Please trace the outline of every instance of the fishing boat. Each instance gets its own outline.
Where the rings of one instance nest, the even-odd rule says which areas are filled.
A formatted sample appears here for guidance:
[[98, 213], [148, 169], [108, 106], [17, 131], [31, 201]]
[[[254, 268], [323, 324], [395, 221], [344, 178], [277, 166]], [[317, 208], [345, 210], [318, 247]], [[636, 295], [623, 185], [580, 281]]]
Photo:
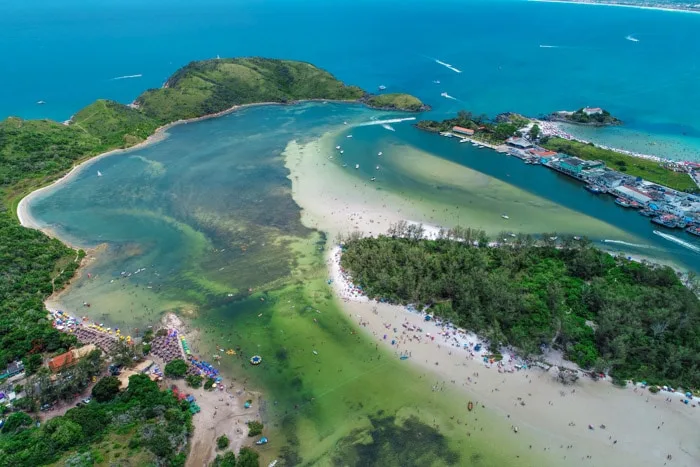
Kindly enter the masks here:
[[472, 411], [474, 407], [474, 405], [472, 401], [469, 401], [467, 405], [468, 411]]
[[670, 228], [677, 228], [677, 221], [675, 216], [669, 215], [663, 215], [665, 216], [660, 216], [652, 218], [650, 222]]
[[624, 198], [619, 197], [615, 199], [615, 203], [625, 208], [628, 208], [632, 206], [629, 200], [624, 199]]
[[596, 185], [592, 184], [587, 184], [586, 186], [585, 184], [585, 189], [594, 194], [600, 194], [605, 192], [602, 188]]
[[647, 209], [644, 209], [639, 212], [642, 216], [651, 217], [655, 216], [655, 212], [651, 210]]

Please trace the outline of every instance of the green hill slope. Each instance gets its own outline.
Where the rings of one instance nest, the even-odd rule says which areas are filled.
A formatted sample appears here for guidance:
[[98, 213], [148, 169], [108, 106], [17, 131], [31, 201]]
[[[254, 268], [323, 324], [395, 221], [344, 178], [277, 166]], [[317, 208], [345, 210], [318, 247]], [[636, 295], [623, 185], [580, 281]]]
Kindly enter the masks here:
[[358, 100], [366, 94], [358, 87], [345, 85], [331, 74], [308, 63], [294, 61], [258, 58], [236, 58], [193, 62], [179, 70], [169, 79], [164, 88], [148, 90], [137, 99], [137, 103], [145, 114], [162, 122], [169, 122], [219, 112], [236, 105], [260, 102], [287, 102], [308, 99]]

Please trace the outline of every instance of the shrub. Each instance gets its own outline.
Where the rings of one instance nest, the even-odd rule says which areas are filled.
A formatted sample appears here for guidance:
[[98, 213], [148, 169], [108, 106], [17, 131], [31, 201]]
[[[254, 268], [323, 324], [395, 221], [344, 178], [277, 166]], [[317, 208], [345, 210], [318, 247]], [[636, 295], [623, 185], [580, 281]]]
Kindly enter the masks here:
[[211, 390], [215, 381], [214, 379], [210, 378], [208, 378], [206, 382], [204, 384], [204, 389], [207, 390]]
[[248, 447], [244, 447], [240, 450], [236, 465], [236, 467], [259, 467], [259, 454], [254, 450]]
[[222, 455], [217, 455], [215, 459], [211, 465], [211, 467], [236, 467], [236, 460], [235, 456], [233, 452], [229, 451]]
[[189, 386], [193, 388], [200, 388], [202, 385], [203, 377], [198, 375], [187, 375], [185, 379], [188, 386]]
[[655, 394], [659, 392], [659, 388], [656, 386], [649, 386], [648, 390], [653, 394]]
[[175, 359], [165, 365], [164, 371], [166, 376], [170, 377], [177, 378], [183, 377], [186, 373], [188, 368], [187, 364], [184, 360], [180, 359]]
[[226, 449], [229, 446], [230, 442], [229, 438], [225, 435], [219, 436], [216, 440], [217, 449], [222, 450]]
[[249, 437], [253, 437], [261, 434], [264, 426], [261, 422], [257, 421], [252, 421], [248, 422], [249, 431], [248, 435]]
[[119, 392], [119, 388], [121, 384], [120, 380], [114, 376], [107, 376], [99, 380], [92, 390], [92, 396], [99, 402], [106, 402], [112, 400]]

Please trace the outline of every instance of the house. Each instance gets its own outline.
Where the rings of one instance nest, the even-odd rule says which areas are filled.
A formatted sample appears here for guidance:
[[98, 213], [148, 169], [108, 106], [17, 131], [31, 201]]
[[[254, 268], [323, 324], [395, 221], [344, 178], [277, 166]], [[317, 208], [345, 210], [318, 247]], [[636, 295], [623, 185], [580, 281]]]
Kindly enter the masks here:
[[542, 161], [544, 158], [544, 160], [548, 160], [552, 158], [553, 157], [557, 156], [557, 152], [541, 149], [532, 149], [528, 151], [533, 155], [537, 157]]
[[604, 111], [600, 108], [591, 108], [587, 107], [583, 109], [583, 113], [589, 116], [594, 115], [600, 114]]
[[459, 134], [470, 136], [474, 135], [474, 130], [465, 128], [458, 126], [454, 126], [452, 129], [453, 132]]
[[71, 366], [77, 362], [73, 355], [73, 352], [69, 351], [52, 358], [48, 363], [48, 366], [51, 371], [55, 373], [59, 372], [63, 369]]
[[528, 149], [533, 147], [533, 144], [531, 143], [527, 140], [523, 138], [519, 137], [511, 137], [506, 140], [506, 143], [510, 146], [515, 147], [521, 149]]
[[63, 354], [57, 356], [51, 359], [48, 364], [49, 369], [53, 372], [56, 373], [77, 363], [81, 359], [88, 355], [98, 348], [93, 344], [89, 344], [79, 348], [71, 350]]
[[0, 380], [7, 378], [10, 378], [23, 372], [25, 367], [21, 361], [16, 361], [9, 364], [6, 370], [3, 374], [0, 374]]

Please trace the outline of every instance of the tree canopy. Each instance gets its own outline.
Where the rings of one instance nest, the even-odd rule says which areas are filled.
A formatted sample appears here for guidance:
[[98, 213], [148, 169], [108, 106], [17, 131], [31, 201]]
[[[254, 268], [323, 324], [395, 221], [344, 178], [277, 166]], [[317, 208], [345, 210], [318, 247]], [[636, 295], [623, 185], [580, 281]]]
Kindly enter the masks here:
[[457, 228], [439, 240], [420, 240], [420, 232], [389, 237], [352, 239], [345, 246], [341, 264], [370, 297], [387, 300], [394, 303], [428, 306], [434, 314], [447, 318], [457, 325], [477, 332], [497, 344], [510, 344], [527, 353], [538, 353], [543, 345], [563, 349], [567, 358], [587, 368], [609, 371], [613, 376], [691, 388], [700, 386], [700, 302], [695, 294], [684, 286], [671, 268], [640, 263], [612, 256], [591, 246], [588, 242], [565, 237], [558, 246], [552, 239], [557, 235], [545, 235], [540, 243], [529, 237], [517, 236], [509, 246], [476, 248], [473, 242], [479, 239], [482, 246], [488, 242], [483, 232]]

